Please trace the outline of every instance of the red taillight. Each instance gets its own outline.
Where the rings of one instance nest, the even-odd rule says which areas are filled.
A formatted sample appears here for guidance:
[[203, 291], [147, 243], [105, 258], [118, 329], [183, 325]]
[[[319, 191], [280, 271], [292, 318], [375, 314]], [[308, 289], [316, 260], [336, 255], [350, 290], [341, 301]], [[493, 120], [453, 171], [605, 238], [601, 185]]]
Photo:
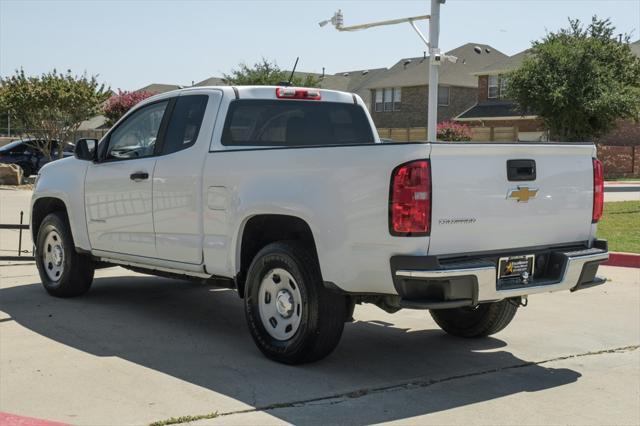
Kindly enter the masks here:
[[322, 99], [319, 90], [313, 89], [302, 89], [290, 87], [277, 87], [276, 90], [276, 97], [280, 99], [295, 99], [318, 100]]
[[593, 159], [593, 203], [592, 222], [595, 223], [601, 219], [603, 211], [604, 195], [604, 185], [603, 168], [601, 160]]
[[431, 175], [430, 164], [428, 160], [420, 160], [401, 165], [394, 170], [392, 177], [390, 200], [390, 231], [392, 235], [405, 236], [421, 236], [428, 235], [430, 230], [431, 210]]

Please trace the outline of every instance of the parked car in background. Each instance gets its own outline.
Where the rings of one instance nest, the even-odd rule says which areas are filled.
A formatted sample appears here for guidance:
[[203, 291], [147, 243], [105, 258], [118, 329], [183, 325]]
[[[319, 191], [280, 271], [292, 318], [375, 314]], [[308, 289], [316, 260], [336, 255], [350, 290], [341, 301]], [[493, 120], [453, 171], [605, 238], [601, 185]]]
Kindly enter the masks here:
[[[24, 176], [29, 176], [38, 172], [42, 166], [49, 162], [49, 159], [39, 150], [34, 147], [34, 144], [38, 143], [38, 139], [17, 139], [4, 146], [0, 147], [0, 164], [16, 164], [20, 166], [24, 172]], [[57, 159], [59, 142], [55, 139], [51, 144], [51, 160]], [[63, 152], [63, 157], [68, 157], [73, 156], [74, 145], [70, 143], [66, 143]]]

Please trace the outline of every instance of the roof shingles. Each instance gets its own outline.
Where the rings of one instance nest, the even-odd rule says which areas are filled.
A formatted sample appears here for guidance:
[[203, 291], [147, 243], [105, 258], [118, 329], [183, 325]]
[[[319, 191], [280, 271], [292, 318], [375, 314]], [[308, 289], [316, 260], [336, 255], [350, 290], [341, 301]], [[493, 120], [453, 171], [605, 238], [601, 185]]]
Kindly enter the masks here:
[[[508, 56], [488, 45], [468, 43], [445, 53], [449, 55], [456, 56], [459, 60], [455, 63], [446, 61], [440, 66], [439, 83], [443, 85], [477, 88], [477, 78], [474, 73], [497, 61], [504, 60]], [[429, 75], [429, 57], [417, 57], [415, 58], [405, 58], [399, 61], [381, 76], [369, 85], [369, 88], [401, 87], [420, 86], [428, 85]], [[480, 47], [482, 53], [478, 54], [474, 50], [475, 46]]]

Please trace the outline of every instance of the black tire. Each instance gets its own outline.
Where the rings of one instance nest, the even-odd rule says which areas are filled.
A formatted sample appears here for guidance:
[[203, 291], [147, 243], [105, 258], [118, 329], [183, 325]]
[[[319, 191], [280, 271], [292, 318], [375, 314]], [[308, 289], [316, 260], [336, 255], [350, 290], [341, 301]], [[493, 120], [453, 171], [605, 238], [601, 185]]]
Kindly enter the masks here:
[[470, 307], [436, 310], [431, 310], [430, 313], [432, 317], [441, 329], [450, 334], [455, 336], [468, 338], [488, 336], [497, 333], [505, 328], [512, 320], [517, 312], [518, 306], [517, 302], [507, 299], [501, 301], [489, 303], [481, 304], [475, 307]]
[[[333, 351], [339, 342], [343, 331], [345, 318], [348, 314], [347, 309], [346, 297], [336, 292], [326, 289], [323, 285], [317, 260], [303, 245], [293, 241], [283, 241], [267, 245], [254, 257], [247, 274], [245, 300], [245, 313], [250, 332], [256, 344], [265, 356], [275, 361], [287, 364], [300, 364], [316, 361], [325, 357]], [[301, 308], [299, 324], [291, 337], [285, 340], [277, 339], [270, 334], [261, 318], [259, 303], [259, 292], [262, 281], [268, 278], [268, 274], [276, 269], [283, 269], [293, 278], [299, 289], [300, 303]]]
[[[67, 217], [64, 212], [55, 212], [46, 216], [39, 227], [36, 241], [35, 260], [43, 286], [50, 295], [58, 297], [73, 297], [81, 295], [87, 292], [92, 284], [94, 273], [94, 265], [89, 257], [76, 252]], [[47, 252], [51, 256], [58, 256], [53, 259], [46, 259]], [[57, 255], [50, 254], [54, 248]], [[61, 244], [58, 246], [58, 239]]]

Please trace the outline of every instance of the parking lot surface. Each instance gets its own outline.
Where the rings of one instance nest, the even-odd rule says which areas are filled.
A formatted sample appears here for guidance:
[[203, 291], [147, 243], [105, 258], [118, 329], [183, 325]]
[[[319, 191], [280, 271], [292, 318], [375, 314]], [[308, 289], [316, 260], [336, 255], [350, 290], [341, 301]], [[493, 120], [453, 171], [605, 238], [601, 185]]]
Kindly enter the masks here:
[[[42, 288], [34, 265], [0, 265], [0, 411], [79, 425], [137, 425], [186, 415], [196, 424], [316, 424], [327, 423], [364, 424], [390, 422], [413, 424], [640, 424], [640, 271], [636, 269], [602, 267], [601, 272], [612, 280], [605, 285], [571, 294], [567, 292], [532, 296], [507, 329], [491, 338], [467, 340], [450, 337], [439, 330], [426, 311], [404, 311], [391, 315], [369, 305], [356, 308], [356, 323], [347, 324], [341, 343], [330, 357], [315, 364], [291, 367], [269, 361], [256, 349], [246, 328], [241, 301], [234, 292], [197, 283], [152, 277], [117, 268], [99, 270], [91, 292], [77, 299], [58, 299], [48, 296]], [[210, 413], [218, 413], [216, 418], [195, 420]]]

